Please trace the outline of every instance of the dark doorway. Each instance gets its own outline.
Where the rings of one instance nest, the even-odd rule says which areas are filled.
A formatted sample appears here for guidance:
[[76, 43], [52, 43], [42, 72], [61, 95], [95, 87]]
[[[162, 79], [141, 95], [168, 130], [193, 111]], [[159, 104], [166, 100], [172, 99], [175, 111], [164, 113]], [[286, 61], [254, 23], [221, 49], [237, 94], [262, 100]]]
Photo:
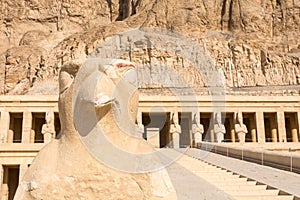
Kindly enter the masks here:
[[290, 112], [286, 112], [285, 115], [285, 125], [287, 140], [287, 142], [298, 142], [299, 140], [299, 136], [298, 138], [299, 133], [298, 128], [297, 113]]
[[159, 134], [160, 132], [159, 139], [160, 148], [169, 147], [171, 147], [171, 138], [169, 133], [170, 123], [170, 113], [143, 113], [142, 116], [142, 122], [144, 126], [144, 132], [145, 132], [143, 137], [147, 140], [147, 131], [146, 133], [147, 128], [159, 128]]
[[265, 141], [268, 142], [278, 142], [279, 138], [278, 134], [278, 130], [276, 118], [276, 113], [264, 113], [264, 117], [265, 131]]
[[45, 124], [45, 113], [32, 113], [32, 128], [34, 132], [34, 143], [43, 143], [44, 141], [43, 134], [41, 132], [43, 124]]
[[191, 146], [191, 125], [192, 127], [191, 120], [191, 113], [179, 113], [179, 123], [181, 127], [180, 142], [180, 146], [181, 148], [185, 148]]
[[201, 113], [200, 116], [200, 122], [203, 126], [204, 128], [204, 132], [202, 136], [202, 140], [205, 141], [211, 141], [211, 130], [213, 126], [213, 122], [212, 113]]
[[7, 199], [9, 200], [13, 200], [14, 197], [18, 186], [19, 184], [19, 167], [18, 165], [16, 166], [4, 166], [3, 181], [3, 185], [6, 186], [7, 190]]
[[[235, 142], [237, 138], [235, 136], [234, 126], [235, 124], [234, 113], [226, 113], [225, 118], [224, 127], [225, 125], [226, 132], [224, 136], [224, 142]], [[223, 113], [222, 114], [223, 116]]]
[[265, 133], [266, 142], [272, 142], [272, 137], [270, 123], [270, 119], [268, 118], [264, 118]]
[[257, 138], [255, 118], [255, 113], [243, 113], [243, 123], [246, 125], [248, 132], [246, 135], [246, 142], [257, 142]]
[[21, 143], [22, 141], [22, 135], [23, 119], [23, 113], [10, 113], [10, 130], [12, 134], [12, 139], [13, 143]]

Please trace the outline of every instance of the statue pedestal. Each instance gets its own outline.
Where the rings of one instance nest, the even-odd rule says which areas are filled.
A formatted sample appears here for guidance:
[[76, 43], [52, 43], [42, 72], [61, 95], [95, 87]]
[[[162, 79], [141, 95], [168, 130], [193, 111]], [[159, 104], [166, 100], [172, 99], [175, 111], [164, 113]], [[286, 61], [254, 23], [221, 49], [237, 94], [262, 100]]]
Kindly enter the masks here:
[[155, 148], [160, 148], [160, 135], [159, 128], [148, 128], [146, 129], [147, 139], [148, 143], [149, 143]]

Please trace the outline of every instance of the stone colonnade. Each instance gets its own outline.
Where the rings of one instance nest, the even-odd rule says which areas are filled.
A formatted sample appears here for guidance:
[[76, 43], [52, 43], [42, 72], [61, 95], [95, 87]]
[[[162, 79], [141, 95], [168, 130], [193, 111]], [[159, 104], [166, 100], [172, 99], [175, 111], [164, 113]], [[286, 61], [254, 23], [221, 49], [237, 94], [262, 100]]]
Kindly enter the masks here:
[[[43, 139], [45, 134], [42, 134], [43, 125], [48, 124], [50, 128], [52, 126], [45, 122], [46, 113], [52, 112], [51, 116], [55, 115], [54, 124], [59, 127], [58, 110], [58, 95], [24, 96], [16, 96], [0, 96], [0, 176], [0, 191], [1, 199], [12, 199], [15, 190], [30, 165], [40, 150], [44, 146], [47, 141]], [[56, 134], [58, 134], [59, 128], [56, 129]], [[48, 133], [50, 131], [44, 131], [44, 133]], [[55, 134], [51, 136], [55, 138]]]
[[[299, 136], [300, 128], [300, 112], [287, 112], [279, 111], [274, 113], [270, 113], [258, 111], [253, 113], [245, 112], [239, 112], [244, 116], [242, 123], [246, 130], [244, 141], [241, 140], [235, 127], [239, 122], [238, 122], [236, 117], [237, 113], [222, 113], [222, 118], [220, 123], [224, 130], [224, 138], [220, 141], [217, 140], [216, 125], [218, 124], [216, 121], [216, 113], [200, 113], [200, 125], [204, 126], [204, 130], [202, 133], [201, 141], [214, 142], [256, 142], [260, 143], [271, 142], [299, 142], [300, 134]], [[174, 146], [172, 139], [172, 124], [171, 119], [166, 118], [165, 126], [168, 125], [167, 131], [159, 131], [163, 126], [157, 127], [156, 134], [166, 134], [162, 136], [156, 135], [154, 138], [152, 131], [151, 142], [155, 147], [162, 147], [166, 146], [170, 147]], [[195, 123], [191, 113], [185, 113], [183, 118], [179, 117], [179, 122], [181, 122], [185, 119], [189, 120], [187, 124], [188, 128], [181, 127], [181, 129], [186, 129], [179, 134], [187, 134], [191, 141], [189, 145], [192, 146], [195, 141], [195, 136], [196, 132], [193, 131]], [[155, 128], [155, 125], [146, 123], [150, 120], [143, 120], [143, 124], [146, 134], [149, 128], [149, 131]], [[155, 119], [155, 114], [148, 113], [146, 114], [152, 116], [150, 121], [160, 121]], [[158, 140], [162, 138], [168, 138], [164, 145]], [[183, 116], [183, 113], [179, 113], [180, 116]], [[141, 115], [145, 116], [145, 112]], [[186, 147], [189, 144], [185, 143]], [[167, 113], [166, 116], [171, 115]], [[153, 138], [157, 139], [153, 140]]]
[[[300, 136], [300, 108], [299, 95], [289, 96], [268, 96], [270, 95], [252, 96], [229, 95], [225, 98], [213, 98], [207, 95], [197, 96], [180, 96], [182, 97], [154, 95], [155, 96], [142, 95], [140, 98], [139, 111], [143, 117], [142, 123], [145, 131], [144, 136], [147, 140], [147, 128], [159, 128], [159, 137], [156, 137], [156, 141], [153, 146], [170, 147], [174, 146], [170, 132], [172, 121], [172, 113], [177, 110], [179, 118], [179, 123], [181, 127], [180, 142], [180, 147], [191, 146], [198, 140], [210, 142], [246, 142], [250, 143], [281, 142], [299, 142]], [[200, 124], [195, 118], [195, 113], [200, 116]], [[216, 120], [216, 114], [220, 112], [221, 120]], [[242, 119], [236, 120], [239, 112]], [[165, 125], [161, 124], [163, 119]], [[218, 132], [219, 141], [216, 132]]]
[[1, 111], [0, 126], [0, 143], [22, 143], [26, 144], [31, 143], [47, 143], [51, 141], [51, 139], [55, 138], [57, 134], [55, 130], [59, 130], [60, 126], [58, 117], [58, 113], [51, 110], [46, 110], [43, 112], [41, 111], [37, 112], [25, 111], [17, 112]]

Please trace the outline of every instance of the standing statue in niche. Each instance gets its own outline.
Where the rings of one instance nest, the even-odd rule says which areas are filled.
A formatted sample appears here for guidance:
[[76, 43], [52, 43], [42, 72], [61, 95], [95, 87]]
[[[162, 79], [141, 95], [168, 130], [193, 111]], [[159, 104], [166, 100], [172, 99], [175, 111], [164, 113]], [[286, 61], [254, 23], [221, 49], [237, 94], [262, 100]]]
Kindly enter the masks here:
[[197, 146], [198, 148], [202, 140], [202, 135], [204, 132], [204, 128], [202, 124], [200, 124], [200, 114], [198, 111], [195, 115], [194, 113], [194, 122], [192, 126], [192, 132], [194, 136], [194, 140], [196, 148]]
[[43, 134], [44, 138], [44, 143], [49, 143], [52, 139], [55, 134], [54, 119], [54, 114], [55, 113], [47, 111], [49, 112], [46, 112], [45, 116], [46, 124], [45, 123], [42, 127], [41, 133]]
[[225, 126], [222, 123], [221, 118], [221, 114], [219, 111], [218, 113], [216, 113], [215, 117], [216, 119], [216, 123], [214, 125], [214, 132], [216, 136], [217, 142], [220, 143], [224, 140], [224, 135], [226, 132]]
[[180, 142], [181, 126], [179, 124], [178, 116], [178, 112], [174, 112], [172, 115], [173, 124], [171, 124], [170, 131], [172, 138], [173, 144], [173, 148], [177, 149], [180, 148]]
[[241, 143], [245, 143], [245, 137], [248, 132], [247, 128], [245, 124], [243, 124], [243, 120], [242, 113], [238, 113], [236, 119], [237, 119], [237, 123], [235, 125], [235, 131], [238, 136], [239, 142]]

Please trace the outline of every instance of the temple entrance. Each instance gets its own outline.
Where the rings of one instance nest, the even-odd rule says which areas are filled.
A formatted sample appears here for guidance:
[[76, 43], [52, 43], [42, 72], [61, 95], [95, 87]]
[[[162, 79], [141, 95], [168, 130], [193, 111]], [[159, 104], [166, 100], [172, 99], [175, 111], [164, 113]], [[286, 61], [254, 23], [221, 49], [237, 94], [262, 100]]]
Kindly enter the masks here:
[[255, 119], [255, 113], [243, 113], [243, 123], [246, 125], [248, 132], [246, 135], [246, 142], [257, 142], [257, 135]]
[[162, 148], [167, 147], [171, 147], [171, 141], [172, 141], [171, 137], [169, 133], [170, 125], [170, 113], [143, 113], [142, 116], [142, 122], [145, 128], [144, 135], [143, 137], [146, 141], [148, 138], [147, 129], [150, 128], [158, 128], [159, 130], [159, 147]]
[[[224, 142], [235, 142], [236, 140], [234, 127], [235, 123], [235, 120], [234, 113], [226, 113], [225, 121], [224, 126], [225, 124], [226, 134], [224, 136]], [[223, 116], [223, 113], [222, 114]]]
[[192, 142], [192, 131], [191, 133], [192, 121], [191, 113], [179, 113], [179, 125], [180, 123], [182, 133], [180, 135], [180, 146], [181, 148], [185, 148], [191, 146]]
[[285, 115], [285, 126], [286, 130], [287, 142], [298, 142], [299, 138], [298, 137], [298, 130], [297, 125], [298, 127], [297, 117], [297, 113], [286, 112]]
[[41, 132], [43, 124], [45, 124], [45, 113], [32, 113], [32, 136], [31, 141], [35, 143], [43, 143], [44, 141], [43, 134]]
[[204, 132], [202, 136], [202, 140], [207, 142], [212, 140], [211, 134], [213, 127], [213, 122], [212, 113], [202, 113], [201, 111], [200, 118], [200, 122], [203, 126], [204, 128]]
[[22, 141], [22, 136], [23, 118], [23, 113], [10, 113], [10, 126], [8, 134], [8, 143], [21, 143]]
[[265, 133], [265, 141], [268, 142], [278, 142], [279, 139], [278, 135], [278, 131], [276, 119], [276, 113], [264, 113], [264, 117]]
[[17, 165], [15, 166], [3, 166], [3, 174], [2, 193], [2, 199], [13, 200], [15, 194], [18, 186], [19, 184], [19, 166]]

